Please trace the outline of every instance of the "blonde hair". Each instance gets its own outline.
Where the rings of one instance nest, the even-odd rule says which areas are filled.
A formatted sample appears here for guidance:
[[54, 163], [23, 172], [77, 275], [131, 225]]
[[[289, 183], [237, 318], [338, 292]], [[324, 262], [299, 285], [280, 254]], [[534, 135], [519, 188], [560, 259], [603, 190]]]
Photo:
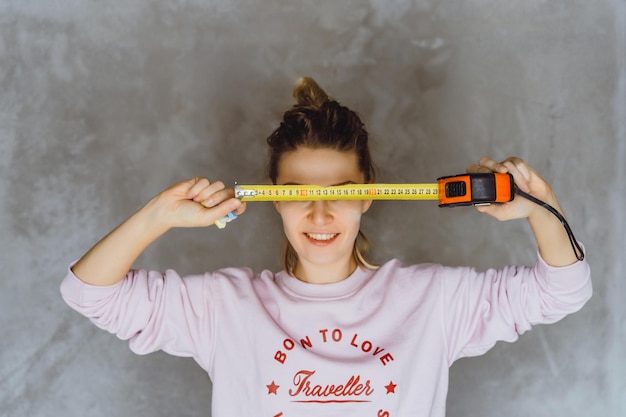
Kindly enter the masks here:
[[302, 77], [294, 84], [293, 96], [299, 106], [307, 106], [321, 109], [322, 105], [332, 100], [332, 98], [318, 85], [316, 81], [309, 77]]
[[[268, 166], [268, 176], [275, 185], [278, 174], [278, 162], [284, 153], [293, 151], [302, 146], [315, 149], [326, 148], [347, 152], [354, 152], [357, 156], [360, 171], [363, 173], [366, 182], [375, 182], [375, 170], [370, 153], [368, 142], [368, 134], [363, 123], [358, 115], [347, 107], [341, 105], [331, 97], [311, 77], [302, 77], [295, 83], [293, 94], [297, 104], [285, 112], [281, 124], [266, 140], [271, 150]], [[359, 230], [352, 253], [353, 258], [360, 267], [367, 269], [377, 269], [376, 265], [368, 261], [366, 257], [369, 247], [369, 242], [363, 233]], [[283, 260], [285, 270], [293, 276], [298, 260], [298, 255], [287, 239]]]

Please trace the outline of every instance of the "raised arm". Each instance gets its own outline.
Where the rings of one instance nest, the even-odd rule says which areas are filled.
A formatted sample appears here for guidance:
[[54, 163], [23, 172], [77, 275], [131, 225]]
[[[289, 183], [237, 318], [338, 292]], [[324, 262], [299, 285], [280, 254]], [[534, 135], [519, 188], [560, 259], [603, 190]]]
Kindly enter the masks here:
[[171, 228], [176, 227], [204, 227], [213, 225], [215, 221], [234, 210], [238, 214], [245, 212], [245, 204], [235, 198], [232, 189], [226, 189], [221, 181], [211, 182], [205, 178], [194, 178], [174, 185], [159, 194], [96, 244], [71, 269], [82, 282], [94, 285], [112, 285], [123, 279], [139, 256], [148, 246]]
[[[513, 202], [478, 207], [479, 211], [489, 214], [500, 220], [507, 220], [521, 218], [527, 218], [537, 242], [539, 253], [547, 264], [557, 267], [570, 265], [578, 261], [572, 248], [568, 234], [559, 219], [543, 207], [517, 195]], [[547, 182], [521, 158], [511, 157], [500, 163], [484, 156], [477, 164], [468, 166], [467, 172], [492, 172], [509, 173], [513, 175], [516, 185], [523, 191], [550, 205], [564, 215], [553, 191]]]

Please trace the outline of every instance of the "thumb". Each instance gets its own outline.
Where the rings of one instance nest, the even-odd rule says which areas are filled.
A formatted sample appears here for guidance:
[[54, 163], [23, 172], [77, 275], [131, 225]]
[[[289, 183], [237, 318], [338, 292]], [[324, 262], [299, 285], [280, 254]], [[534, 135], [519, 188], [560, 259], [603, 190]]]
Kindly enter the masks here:
[[[204, 216], [205, 224], [209, 225], [214, 224], [218, 225], [221, 229], [223, 226], [220, 227], [220, 220], [226, 217], [232, 212], [237, 212], [241, 207], [243, 203], [236, 198], [230, 198], [213, 207], [204, 209]], [[229, 218], [228, 221], [232, 221], [232, 218]]]

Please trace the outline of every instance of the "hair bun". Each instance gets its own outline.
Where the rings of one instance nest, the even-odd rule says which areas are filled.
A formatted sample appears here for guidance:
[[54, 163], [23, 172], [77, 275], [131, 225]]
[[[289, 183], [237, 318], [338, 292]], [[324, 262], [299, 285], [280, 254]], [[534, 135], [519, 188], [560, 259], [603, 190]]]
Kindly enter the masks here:
[[295, 83], [293, 95], [299, 105], [320, 108], [325, 103], [331, 101], [331, 99], [323, 89], [319, 86], [315, 80], [309, 77], [302, 77]]

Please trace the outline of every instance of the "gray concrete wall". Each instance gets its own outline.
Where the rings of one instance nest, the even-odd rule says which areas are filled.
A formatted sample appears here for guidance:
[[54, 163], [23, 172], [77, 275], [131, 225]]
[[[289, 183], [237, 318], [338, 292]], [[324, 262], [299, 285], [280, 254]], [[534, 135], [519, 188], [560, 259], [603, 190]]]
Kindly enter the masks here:
[[[0, 330], [0, 416], [209, 416], [211, 381], [192, 361], [157, 353], [141, 357], [133, 355], [122, 341], [95, 328], [63, 304], [57, 288], [67, 265], [160, 189], [193, 175], [250, 183], [264, 180], [264, 140], [290, 102], [291, 85], [300, 75], [313, 75], [333, 96], [362, 113], [372, 134], [381, 182], [433, 181], [437, 176], [461, 172], [485, 153], [501, 160], [510, 154], [523, 156], [552, 183], [578, 237], [588, 246], [596, 293], [584, 310], [550, 326], [538, 326], [514, 344], [500, 344], [483, 357], [461, 360], [452, 366], [448, 416], [626, 416], [625, 242], [626, 82], [626, 4], [622, 1], [527, 0], [523, 1], [412, 0], [325, 1], [235, 0], [22, 1], [0, 0]], [[468, 209], [441, 210], [433, 203], [377, 203], [363, 223], [380, 260], [396, 256], [407, 262], [432, 261], [483, 267], [534, 262], [535, 247], [525, 222], [500, 223]], [[225, 230], [176, 230], [156, 242], [137, 263], [140, 267], [196, 272], [228, 265], [277, 268], [281, 236], [279, 220], [269, 204], [258, 203]]]

